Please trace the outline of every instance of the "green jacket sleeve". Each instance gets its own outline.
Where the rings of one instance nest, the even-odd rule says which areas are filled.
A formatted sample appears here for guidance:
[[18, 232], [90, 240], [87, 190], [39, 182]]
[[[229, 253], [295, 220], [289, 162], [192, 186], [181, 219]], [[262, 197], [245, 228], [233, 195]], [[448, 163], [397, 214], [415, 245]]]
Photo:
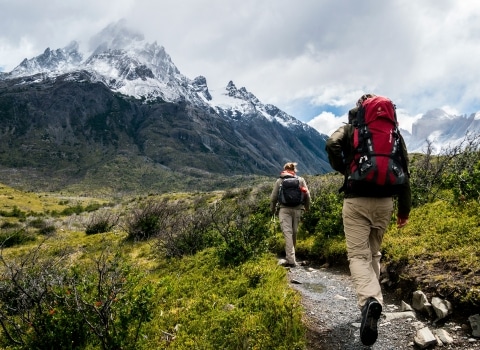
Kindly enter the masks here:
[[335, 131], [326, 142], [326, 149], [328, 156], [330, 164], [334, 170], [344, 174], [346, 170], [346, 166], [345, 155], [344, 151], [348, 149], [349, 145], [349, 138], [348, 136], [351, 131], [352, 126], [348, 124], [342, 126]]
[[397, 216], [404, 219], [408, 218], [411, 208], [412, 202], [411, 195], [409, 167], [409, 160], [407, 148], [405, 143], [403, 137], [400, 136], [402, 147], [402, 154], [405, 162], [404, 167], [407, 169], [403, 169], [407, 172], [407, 183], [403, 184], [399, 192], [398, 197], [398, 211]]

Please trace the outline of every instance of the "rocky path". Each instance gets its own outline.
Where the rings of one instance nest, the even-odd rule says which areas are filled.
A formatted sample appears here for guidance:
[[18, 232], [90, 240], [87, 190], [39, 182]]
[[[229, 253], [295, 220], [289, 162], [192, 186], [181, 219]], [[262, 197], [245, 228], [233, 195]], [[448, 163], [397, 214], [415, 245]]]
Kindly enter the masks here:
[[317, 268], [302, 266], [289, 269], [288, 276], [292, 287], [300, 292], [302, 296], [302, 302], [305, 309], [305, 323], [307, 327], [308, 350], [359, 349], [388, 350], [407, 349], [421, 349], [414, 341], [418, 330], [427, 327], [434, 332], [438, 329], [445, 331], [450, 337], [452, 343], [431, 345], [427, 349], [480, 349], [480, 339], [472, 337], [467, 325], [447, 319], [441, 324], [436, 325], [431, 321], [424, 319], [418, 314], [414, 317], [408, 317], [394, 318], [399, 315], [401, 300], [394, 300], [388, 293], [384, 293], [385, 303], [384, 311], [379, 322], [379, 334], [377, 342], [371, 347], [362, 346], [359, 335], [360, 321], [360, 312], [356, 304], [356, 295], [347, 269]]

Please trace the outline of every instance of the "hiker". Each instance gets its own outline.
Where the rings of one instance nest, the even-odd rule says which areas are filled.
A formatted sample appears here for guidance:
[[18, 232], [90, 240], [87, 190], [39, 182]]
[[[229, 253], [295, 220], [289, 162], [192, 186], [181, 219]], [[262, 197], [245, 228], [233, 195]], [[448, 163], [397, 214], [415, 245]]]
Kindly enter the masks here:
[[289, 162], [284, 165], [283, 171], [281, 171], [280, 176], [276, 181], [273, 188], [270, 199], [270, 207], [272, 214], [278, 213], [279, 220], [285, 241], [285, 250], [287, 267], [294, 267], [298, 266], [295, 256], [296, 239], [299, 223], [304, 210], [308, 211], [310, 204], [310, 194], [306, 182], [303, 178], [296, 175], [297, 169], [297, 163]]
[[[384, 234], [391, 220], [394, 209], [393, 198], [398, 198], [397, 227], [402, 228], [407, 224], [411, 206], [411, 194], [408, 170], [408, 153], [403, 139], [397, 129], [395, 106], [389, 99], [377, 97], [373, 94], [365, 94], [357, 101], [357, 106], [349, 111], [348, 116], [349, 121], [334, 132], [327, 141], [326, 149], [332, 168], [345, 175], [345, 182], [340, 190], [344, 192], [344, 197], [342, 214], [350, 271], [357, 295], [357, 302], [362, 314], [362, 321], [360, 331], [361, 340], [364, 345], [372, 345], [378, 338], [377, 323], [382, 311], [383, 297], [379, 281], [380, 273], [381, 246]], [[354, 181], [360, 177], [358, 168], [366, 167], [365, 173], [391, 161], [394, 156], [375, 153], [372, 149], [377, 146], [374, 142], [369, 144], [371, 157], [376, 156], [375, 162], [361, 162], [365, 160], [356, 146], [359, 141], [360, 130], [359, 119], [363, 121], [368, 113], [366, 107], [378, 100], [383, 103], [390, 102], [391, 106], [390, 117], [393, 116], [394, 122], [390, 128], [387, 138], [392, 144], [392, 135], [398, 138], [397, 146], [400, 165], [395, 168], [396, 172], [402, 177], [395, 186], [387, 183], [381, 184], [377, 183], [378, 179], [372, 180]], [[364, 137], [373, 139], [374, 128], [370, 128]], [[375, 106], [375, 114], [384, 107]], [[378, 157], [383, 155], [385, 162]], [[363, 113], [360, 119], [360, 109]], [[387, 143], [386, 147], [393, 147]]]

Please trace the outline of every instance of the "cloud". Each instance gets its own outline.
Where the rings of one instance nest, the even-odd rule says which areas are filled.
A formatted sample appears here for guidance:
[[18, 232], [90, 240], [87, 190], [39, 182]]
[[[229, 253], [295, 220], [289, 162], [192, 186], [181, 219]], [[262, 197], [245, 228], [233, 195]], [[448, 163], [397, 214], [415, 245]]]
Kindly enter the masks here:
[[340, 117], [335, 116], [332, 112], [323, 112], [308, 122], [308, 126], [309, 125], [314, 128], [320, 132], [329, 136], [337, 129], [342, 125], [348, 121], [347, 115]]
[[390, 97], [402, 111], [405, 125], [411, 125], [411, 120], [431, 109], [447, 106], [461, 113], [469, 114], [480, 110], [480, 73], [476, 59], [480, 54], [480, 3], [472, 0], [425, 0], [416, 2], [365, 0], [303, 0], [294, 4], [291, 0], [245, 0], [241, 2], [218, 0], [121, 0], [114, 1], [80, 0], [39, 2], [35, 0], [0, 0], [0, 69], [11, 70], [23, 60], [41, 54], [48, 46], [52, 49], [64, 47], [74, 40], [87, 45], [89, 39], [111, 23], [126, 18], [128, 25], [142, 33], [149, 42], [156, 41], [164, 47], [181, 72], [191, 79], [203, 74], [212, 89], [224, 88], [231, 79], [239, 87], [245, 87], [263, 102], [273, 104], [302, 120], [317, 124], [330, 125], [326, 117], [335, 109], [333, 123], [366, 91]]

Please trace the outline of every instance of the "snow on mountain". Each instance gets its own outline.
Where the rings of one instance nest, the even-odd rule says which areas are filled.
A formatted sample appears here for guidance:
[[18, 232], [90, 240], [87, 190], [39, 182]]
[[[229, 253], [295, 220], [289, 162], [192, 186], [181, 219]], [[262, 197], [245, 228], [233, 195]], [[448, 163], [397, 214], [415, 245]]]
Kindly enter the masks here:
[[[183, 75], [175, 65], [163, 46], [145, 41], [142, 34], [127, 28], [125, 21], [121, 20], [108, 26], [98, 34], [91, 38], [88, 52], [80, 52], [79, 44], [74, 41], [64, 48], [53, 50], [48, 48], [39, 56], [25, 60], [9, 73], [0, 73], [0, 79], [27, 77], [41, 73], [40, 79], [53, 78], [66, 74], [71, 74], [71, 79], [77, 79], [78, 74], [72, 74], [79, 71], [87, 71], [93, 82], [101, 82], [113, 91], [142, 100], [146, 102], [158, 99], [170, 102], [176, 102], [186, 100], [201, 108], [215, 110], [217, 114], [240, 122], [253, 118], [264, 117], [269, 121], [278, 123], [288, 128], [302, 128], [306, 130], [315, 130], [272, 105], [265, 105], [254, 95], [243, 87], [237, 88], [231, 80], [224, 89], [209, 89], [206, 78], [202, 76], [190, 79]], [[459, 144], [465, 137], [467, 132], [480, 134], [480, 112], [467, 117], [450, 115], [441, 109], [434, 109], [426, 113], [413, 124], [411, 133], [406, 131], [402, 132], [410, 152], [425, 152], [430, 141], [435, 151], [440, 153], [442, 149]]]
[[285, 113], [274, 106], [264, 105], [251, 93], [243, 87], [238, 89], [231, 80], [224, 90], [209, 91], [205, 77], [199, 76], [192, 80], [181, 74], [163, 47], [155, 43], [149, 43], [145, 41], [143, 35], [128, 28], [125, 21], [121, 20], [108, 26], [90, 40], [89, 53], [80, 53], [79, 44], [75, 41], [63, 49], [51, 50], [47, 48], [44, 53], [31, 59], [26, 59], [10, 73], [2, 74], [0, 79], [26, 77], [41, 73], [46, 77], [52, 78], [81, 70], [89, 72], [93, 81], [100, 81], [113, 91], [147, 101], [161, 99], [170, 102], [186, 100], [204, 108], [213, 108], [219, 114], [225, 117], [241, 120], [243, 118], [263, 116], [270, 121], [275, 121], [287, 127], [300, 126], [309, 129], [310, 127]]
[[476, 135], [480, 138], [480, 111], [469, 116], [463, 115], [457, 116], [451, 115], [440, 109], [436, 109], [427, 112], [418, 120], [412, 126], [412, 132], [411, 134], [403, 130], [402, 131], [409, 152], [419, 152], [423, 153], [427, 151], [429, 142], [434, 153], [440, 153], [448, 149], [462, 144], [468, 135]]
[[78, 43], [74, 41], [63, 49], [51, 50], [47, 48], [44, 53], [30, 60], [24, 59], [8, 76], [14, 78], [14, 77], [27, 76], [39, 73], [48, 73], [52, 72], [57, 73], [67, 72], [76, 69], [82, 60], [82, 56], [78, 51]]

